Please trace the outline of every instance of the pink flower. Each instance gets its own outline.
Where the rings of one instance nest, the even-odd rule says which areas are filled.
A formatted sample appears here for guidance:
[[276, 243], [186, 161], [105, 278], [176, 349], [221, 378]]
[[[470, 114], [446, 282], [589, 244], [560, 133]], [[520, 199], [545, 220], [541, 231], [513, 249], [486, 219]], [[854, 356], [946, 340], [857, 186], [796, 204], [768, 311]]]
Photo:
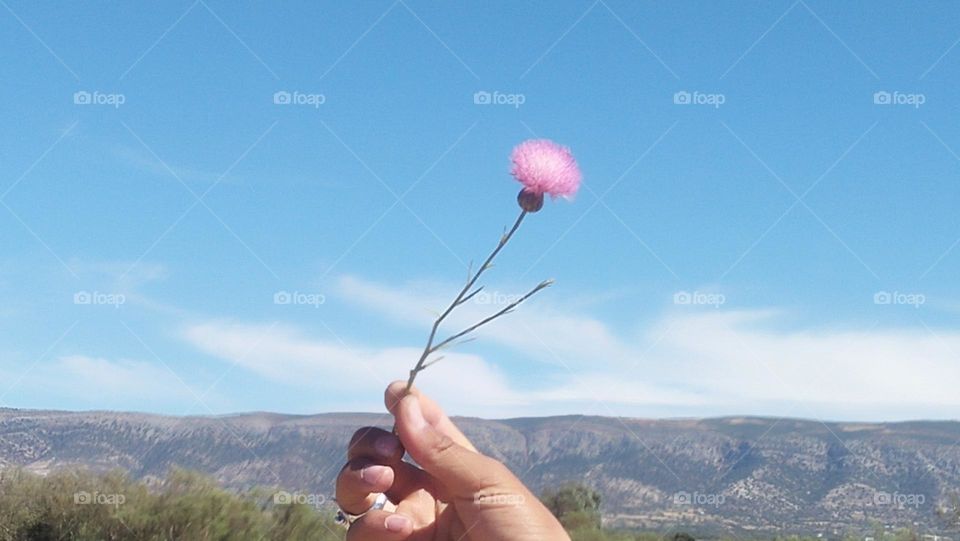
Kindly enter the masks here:
[[512, 166], [511, 173], [524, 186], [521, 195], [525, 192], [541, 198], [544, 193], [554, 197], [572, 198], [578, 190], [582, 177], [581, 172], [569, 149], [549, 140], [526, 140], [514, 148], [511, 155]]

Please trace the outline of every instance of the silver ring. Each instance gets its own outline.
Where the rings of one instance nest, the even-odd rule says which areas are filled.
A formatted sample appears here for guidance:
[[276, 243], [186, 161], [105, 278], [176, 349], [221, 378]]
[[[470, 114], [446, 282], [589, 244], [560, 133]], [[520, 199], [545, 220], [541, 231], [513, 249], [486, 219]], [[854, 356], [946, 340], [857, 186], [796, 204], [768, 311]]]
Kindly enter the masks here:
[[380, 510], [384, 508], [388, 500], [387, 496], [383, 493], [378, 493], [375, 501], [371, 507], [366, 511], [356, 515], [348, 513], [341, 508], [339, 508], [335, 518], [336, 523], [346, 528], [350, 527], [352, 523], [359, 519], [367, 513], [373, 510]]

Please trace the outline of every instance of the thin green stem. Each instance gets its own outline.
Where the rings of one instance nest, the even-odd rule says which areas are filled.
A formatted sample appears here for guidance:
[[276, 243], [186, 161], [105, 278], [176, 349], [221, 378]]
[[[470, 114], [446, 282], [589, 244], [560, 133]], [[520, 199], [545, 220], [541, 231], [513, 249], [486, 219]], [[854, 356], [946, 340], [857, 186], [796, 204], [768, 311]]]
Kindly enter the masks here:
[[409, 392], [418, 373], [423, 370], [428, 356], [435, 350], [433, 344], [440, 324], [446, 319], [456, 306], [463, 303], [466, 298], [472, 297], [475, 292], [467, 296], [469, 292], [484, 271], [489, 268], [493, 260], [499, 253], [518, 229], [527, 214], [526, 210], [521, 211], [515, 222], [508, 232], [503, 235], [495, 248], [473, 275], [469, 277], [467, 283], [444, 312], [437, 317], [432, 326], [427, 342], [421, 355], [414, 368], [410, 371], [405, 392]]
[[510, 304], [498, 312], [488, 317], [458, 333], [447, 338], [431, 348], [431, 352], [437, 351], [444, 346], [490, 322], [497, 318], [510, 312], [521, 303], [538, 292], [553, 284], [553, 280], [547, 280], [539, 284], [533, 289], [523, 296]]

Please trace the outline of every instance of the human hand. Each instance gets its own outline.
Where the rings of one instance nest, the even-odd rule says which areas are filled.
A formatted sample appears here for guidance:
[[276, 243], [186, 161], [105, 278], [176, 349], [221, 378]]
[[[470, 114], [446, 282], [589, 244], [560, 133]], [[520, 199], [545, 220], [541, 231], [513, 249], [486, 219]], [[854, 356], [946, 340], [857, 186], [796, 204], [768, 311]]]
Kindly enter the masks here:
[[[405, 382], [394, 382], [387, 389], [385, 396], [386, 407], [395, 418], [397, 435], [374, 427], [362, 428], [353, 435], [347, 454], [348, 461], [339, 474], [336, 484], [336, 499], [342, 510], [352, 514], [360, 514], [370, 509], [379, 493], [385, 493], [389, 499], [388, 507], [381, 510], [370, 510], [352, 524], [347, 535], [347, 541], [401, 541], [569, 541], [569, 537], [553, 515], [503, 463], [480, 454], [435, 402], [415, 388], [405, 395]], [[404, 449], [419, 466], [403, 461]]]

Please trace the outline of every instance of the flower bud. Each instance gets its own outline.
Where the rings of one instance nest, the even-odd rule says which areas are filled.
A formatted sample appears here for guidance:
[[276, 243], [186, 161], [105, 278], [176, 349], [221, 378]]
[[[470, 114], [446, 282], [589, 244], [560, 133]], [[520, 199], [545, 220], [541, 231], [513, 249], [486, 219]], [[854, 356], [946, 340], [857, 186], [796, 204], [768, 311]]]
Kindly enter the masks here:
[[533, 213], [541, 210], [544, 202], [544, 197], [542, 193], [534, 193], [525, 189], [520, 191], [517, 198], [519, 206], [526, 212]]

